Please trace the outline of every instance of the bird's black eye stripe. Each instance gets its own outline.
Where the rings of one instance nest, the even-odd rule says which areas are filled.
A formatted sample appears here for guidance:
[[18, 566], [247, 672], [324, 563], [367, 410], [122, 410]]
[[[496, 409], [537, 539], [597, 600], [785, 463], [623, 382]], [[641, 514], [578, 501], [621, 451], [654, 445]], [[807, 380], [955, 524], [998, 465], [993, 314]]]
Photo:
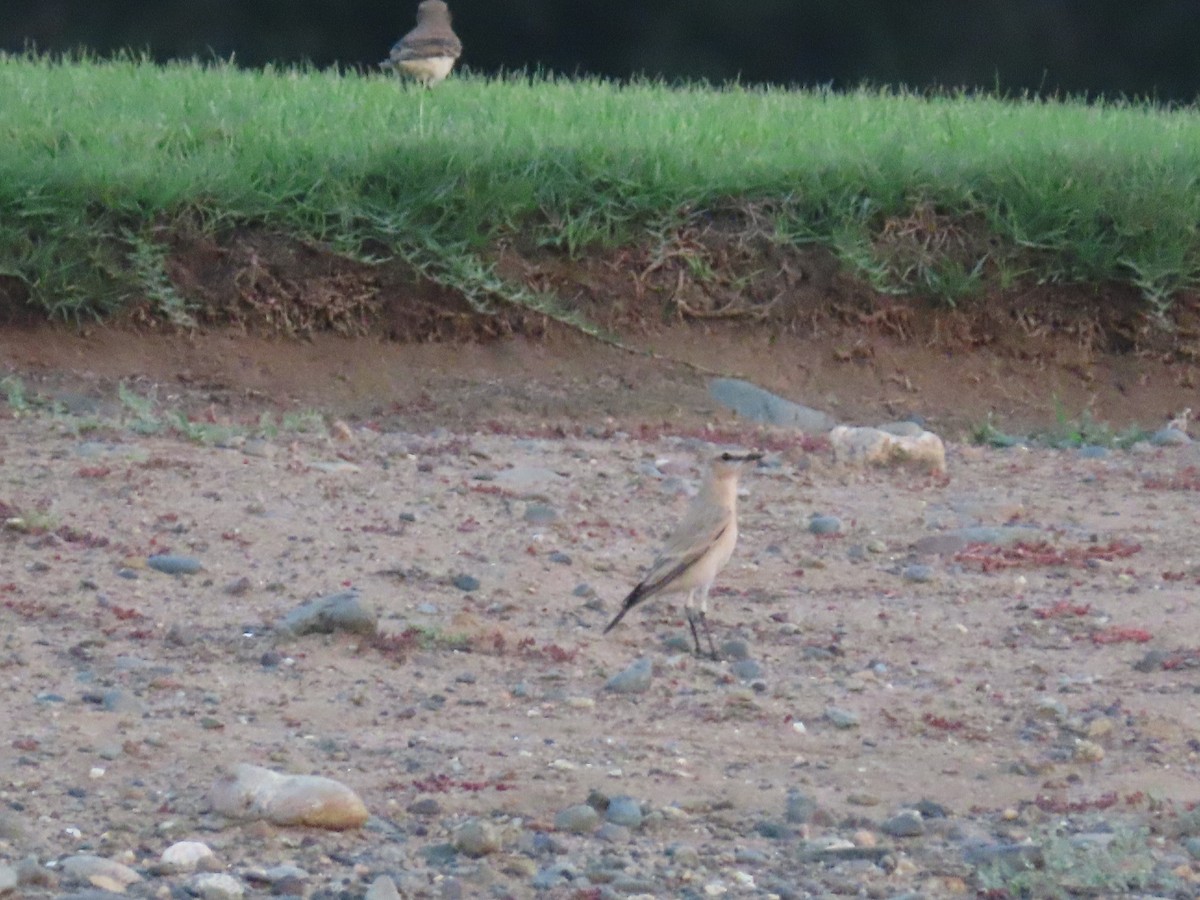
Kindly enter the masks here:
[[720, 458], [724, 461], [732, 461], [734, 458], [732, 454], [728, 452], [723, 452]]

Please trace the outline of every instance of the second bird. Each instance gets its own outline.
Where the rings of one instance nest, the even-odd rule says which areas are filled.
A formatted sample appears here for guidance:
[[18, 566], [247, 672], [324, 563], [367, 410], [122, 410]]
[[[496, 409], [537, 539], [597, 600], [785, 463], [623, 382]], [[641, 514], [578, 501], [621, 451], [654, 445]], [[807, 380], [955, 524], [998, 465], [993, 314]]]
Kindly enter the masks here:
[[[699, 492], [690, 505], [683, 520], [670, 536], [650, 571], [625, 599], [619, 612], [604, 630], [607, 635], [629, 611], [646, 599], [663, 594], [687, 592], [685, 607], [697, 655], [702, 653], [697, 626], [698, 620], [705, 633], [711, 654], [716, 659], [717, 653], [706, 619], [708, 593], [717, 575], [731, 558], [738, 536], [736, 505], [738, 477], [743, 463], [761, 459], [763, 454], [755, 452], [722, 452], [713, 462]], [[699, 596], [699, 611], [693, 607], [697, 592]]]
[[392, 48], [388, 60], [383, 63], [429, 87], [445, 79], [462, 53], [462, 43], [452, 29], [450, 14], [447, 4], [441, 0], [425, 0], [418, 5], [416, 27], [403, 36]]

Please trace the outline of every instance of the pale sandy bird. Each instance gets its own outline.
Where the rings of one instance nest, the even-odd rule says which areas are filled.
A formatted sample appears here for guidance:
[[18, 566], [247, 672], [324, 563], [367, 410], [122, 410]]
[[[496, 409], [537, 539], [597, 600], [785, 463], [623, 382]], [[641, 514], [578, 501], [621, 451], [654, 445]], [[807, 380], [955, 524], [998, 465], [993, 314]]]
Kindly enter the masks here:
[[[644, 600], [657, 595], [686, 592], [685, 608], [698, 656], [702, 652], [697, 629], [697, 619], [703, 627], [713, 658], [718, 656], [706, 619], [708, 594], [716, 577], [731, 558], [738, 536], [736, 505], [738, 476], [744, 463], [762, 458], [762, 454], [755, 452], [723, 452], [714, 460], [698, 494], [692, 501], [682, 521], [672, 534], [648, 573], [623, 601], [621, 609], [605, 630], [606, 634], [614, 628], [628, 612]], [[699, 610], [693, 604], [699, 593]]]
[[382, 65], [396, 70], [413, 78], [426, 87], [436, 84], [447, 77], [462, 52], [462, 43], [452, 29], [450, 13], [446, 3], [441, 0], [424, 0], [418, 6], [416, 27], [403, 36], [391, 49], [389, 57]]

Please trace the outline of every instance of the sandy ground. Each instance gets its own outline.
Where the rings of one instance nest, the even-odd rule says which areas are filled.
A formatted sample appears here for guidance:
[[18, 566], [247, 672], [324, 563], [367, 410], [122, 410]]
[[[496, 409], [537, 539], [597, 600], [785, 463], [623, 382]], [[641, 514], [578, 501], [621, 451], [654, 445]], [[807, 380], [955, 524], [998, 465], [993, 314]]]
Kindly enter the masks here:
[[[948, 475], [838, 469], [821, 446], [724, 420], [721, 440], [768, 447], [769, 457], [743, 479], [741, 544], [715, 590], [711, 621], [725, 659], [693, 658], [678, 601], [648, 602], [606, 638], [601, 631], [686, 503], [710, 447], [701, 424], [646, 428], [627, 416], [567, 427], [541, 424], [535, 408], [503, 427], [436, 426], [439, 409], [489, 394], [480, 381], [423, 390], [424, 402], [335, 427], [336, 414], [287, 418], [267, 399], [243, 394], [235, 408], [211, 404], [203, 385], [154, 392], [144, 409], [109, 392], [58, 393], [58, 408], [0, 409], [0, 553], [0, 664], [5, 680], [0, 861], [94, 852], [139, 866], [148, 879], [127, 889], [131, 896], [174, 896], [182, 880], [148, 870], [163, 848], [182, 838], [202, 839], [253, 894], [269, 892], [260, 870], [286, 862], [307, 870], [301, 891], [313, 897], [358, 897], [381, 874], [391, 874], [405, 896], [932, 896], [971, 896], [989, 886], [963, 848], [1011, 845], [1053, 833], [1149, 826], [1140, 846], [1156, 873], [1147, 894], [1192, 897], [1200, 868], [1190, 860], [1187, 812], [1200, 795], [1196, 585], [1200, 578], [1195, 542], [1200, 453], [1190, 446], [1101, 453], [950, 446]], [[365, 830], [344, 834], [231, 823], [207, 813], [206, 791], [226, 766], [240, 762], [335, 778], [357, 790], [375, 817]], [[342, 634], [283, 639], [272, 627], [304, 601], [354, 587], [378, 611], [381, 638]], [[648, 815], [642, 827], [577, 836], [554, 830], [556, 814], [597, 794], [633, 796]], [[478, 860], [437, 852], [470, 817], [497, 824], [503, 848]], [[650, 689], [630, 696], [605, 690], [607, 680], [642, 657], [654, 664]], [[185, 554], [204, 566], [194, 575], [167, 575], [146, 566], [152, 554]], [[923, 834], [897, 837], [887, 820], [923, 803]], [[789, 792], [809, 798], [815, 811], [786, 818]], [[837, 534], [811, 533], [812, 514], [838, 517]], [[190, 410], [191, 438], [170, 427], [173, 408]], [[972, 525], [997, 528], [980, 544], [955, 531]], [[67, 884], [23, 894], [64, 896]]]

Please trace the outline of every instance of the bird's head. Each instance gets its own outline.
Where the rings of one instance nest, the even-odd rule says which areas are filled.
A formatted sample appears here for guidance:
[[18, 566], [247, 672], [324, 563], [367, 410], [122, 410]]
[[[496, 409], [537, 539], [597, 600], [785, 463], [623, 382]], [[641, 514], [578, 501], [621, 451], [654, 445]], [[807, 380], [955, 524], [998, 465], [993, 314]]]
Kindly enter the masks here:
[[762, 459], [764, 455], [762, 452], [753, 450], [723, 450], [716, 455], [712, 462], [713, 473], [719, 478], [735, 478], [741, 471], [745, 464]]

